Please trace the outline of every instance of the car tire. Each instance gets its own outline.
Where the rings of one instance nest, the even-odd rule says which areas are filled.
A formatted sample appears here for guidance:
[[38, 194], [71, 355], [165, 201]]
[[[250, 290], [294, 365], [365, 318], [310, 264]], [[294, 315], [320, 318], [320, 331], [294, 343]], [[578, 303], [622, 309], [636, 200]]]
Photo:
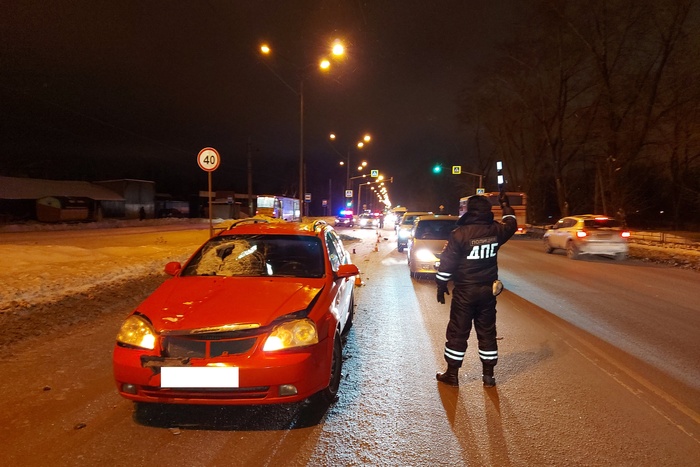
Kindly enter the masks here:
[[615, 253], [615, 260], [618, 261], [623, 261], [627, 259], [628, 257], [628, 253], [625, 252]]
[[546, 237], [543, 241], [545, 253], [550, 254], [554, 251], [554, 248], [552, 247], [551, 246], [548, 239]]
[[404, 250], [404, 246], [400, 245], [397, 248], [399, 253], [403, 252]]
[[342, 348], [342, 342], [340, 334], [336, 332], [333, 342], [333, 352], [331, 362], [331, 372], [328, 386], [314, 395], [312, 402], [324, 405], [330, 405], [336, 401], [342, 375], [342, 365], [343, 361]]
[[567, 241], [566, 251], [567, 257], [570, 259], [575, 260], [579, 258], [579, 252], [573, 241], [569, 241], [568, 243]]

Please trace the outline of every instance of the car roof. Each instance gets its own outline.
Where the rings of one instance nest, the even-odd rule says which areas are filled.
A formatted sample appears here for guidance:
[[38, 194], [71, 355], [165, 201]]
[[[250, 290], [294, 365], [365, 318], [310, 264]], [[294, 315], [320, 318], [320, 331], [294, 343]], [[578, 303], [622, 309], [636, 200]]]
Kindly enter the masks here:
[[298, 235], [317, 236], [321, 231], [332, 230], [332, 227], [324, 221], [320, 220], [305, 223], [284, 221], [279, 219], [254, 217], [235, 221], [218, 233], [219, 236], [224, 235], [256, 234], [271, 235]]
[[420, 218], [416, 220], [416, 222], [433, 221], [448, 220], [452, 220], [457, 221], [459, 218], [459, 216], [453, 215], [442, 215], [435, 214], [431, 215], [422, 215], [418, 217]]

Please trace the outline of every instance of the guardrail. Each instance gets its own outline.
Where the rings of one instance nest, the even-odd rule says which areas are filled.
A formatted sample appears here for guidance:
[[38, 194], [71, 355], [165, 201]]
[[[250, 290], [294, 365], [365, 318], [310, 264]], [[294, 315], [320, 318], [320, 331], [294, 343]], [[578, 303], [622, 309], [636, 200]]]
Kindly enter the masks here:
[[[687, 237], [667, 232], [657, 231], [645, 231], [631, 230], [630, 242], [635, 243], [641, 243], [662, 245], [669, 246], [678, 246], [693, 249], [700, 249], [700, 242], [694, 238]], [[528, 233], [532, 237], [540, 238], [548, 228], [548, 226], [528, 226]]]
[[644, 242], [659, 243], [675, 245], [682, 245], [690, 247], [700, 248], [700, 242], [694, 240], [694, 239], [681, 236], [666, 232], [650, 231], [632, 231], [630, 240], [633, 242]]

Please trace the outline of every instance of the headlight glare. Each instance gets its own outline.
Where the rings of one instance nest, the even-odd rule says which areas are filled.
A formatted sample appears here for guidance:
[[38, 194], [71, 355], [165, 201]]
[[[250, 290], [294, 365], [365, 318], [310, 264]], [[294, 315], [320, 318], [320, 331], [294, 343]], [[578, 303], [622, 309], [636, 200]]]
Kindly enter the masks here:
[[267, 338], [263, 347], [263, 351], [271, 351], [302, 347], [318, 343], [318, 335], [314, 322], [308, 319], [301, 319], [283, 323], [275, 327]]
[[152, 350], [155, 348], [156, 334], [151, 325], [147, 320], [140, 316], [136, 315], [132, 315], [125, 320], [120, 329], [117, 335], [117, 341], [124, 344], [141, 348]]
[[436, 261], [437, 258], [436, 258], [430, 250], [424, 249], [420, 249], [418, 250], [417, 250], [415, 255], [417, 260], [426, 262], [429, 261]]

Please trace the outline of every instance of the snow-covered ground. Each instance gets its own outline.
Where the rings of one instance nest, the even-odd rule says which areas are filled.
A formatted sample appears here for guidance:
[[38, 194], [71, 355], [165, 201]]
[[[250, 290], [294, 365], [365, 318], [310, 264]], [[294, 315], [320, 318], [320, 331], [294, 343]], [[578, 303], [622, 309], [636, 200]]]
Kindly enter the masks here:
[[[0, 257], [3, 265], [0, 269], [0, 313], [20, 310], [39, 304], [57, 301], [67, 296], [83, 293], [111, 284], [127, 281], [162, 271], [166, 261], [185, 261], [193, 251], [208, 238], [209, 221], [169, 220], [117, 221], [63, 225], [31, 224], [4, 226], [0, 229]], [[101, 235], [101, 229], [109, 229], [109, 235]], [[46, 230], [52, 230], [48, 236]]]

